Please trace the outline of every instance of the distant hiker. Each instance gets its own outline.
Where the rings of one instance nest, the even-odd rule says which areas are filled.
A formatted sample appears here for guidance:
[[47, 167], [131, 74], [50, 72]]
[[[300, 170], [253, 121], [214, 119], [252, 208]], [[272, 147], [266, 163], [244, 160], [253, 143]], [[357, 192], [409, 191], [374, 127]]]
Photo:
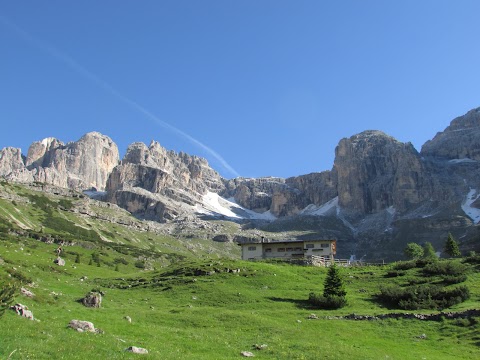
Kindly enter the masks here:
[[62, 251], [62, 247], [60, 245], [55, 251], [58, 257], [59, 255], [60, 257], [60, 255]]

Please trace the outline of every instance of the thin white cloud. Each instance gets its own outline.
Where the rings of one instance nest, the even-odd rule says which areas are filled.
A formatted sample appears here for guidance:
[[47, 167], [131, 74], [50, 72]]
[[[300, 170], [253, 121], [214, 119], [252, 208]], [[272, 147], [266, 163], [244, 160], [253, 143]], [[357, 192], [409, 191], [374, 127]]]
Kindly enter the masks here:
[[230, 173], [237, 178], [241, 175], [219, 154], [211, 148], [185, 132], [162, 120], [157, 116], [137, 102], [126, 96], [119, 91], [110, 84], [83, 66], [66, 53], [51, 45], [39, 39], [34, 37], [26, 31], [4, 17], [0, 14], [0, 21], [3, 25], [16, 33], [25, 40], [34, 45], [65, 64], [73, 70], [108, 92], [112, 95], [140, 113], [150, 120], [159, 125], [182, 137], [203, 150], [214, 158]]

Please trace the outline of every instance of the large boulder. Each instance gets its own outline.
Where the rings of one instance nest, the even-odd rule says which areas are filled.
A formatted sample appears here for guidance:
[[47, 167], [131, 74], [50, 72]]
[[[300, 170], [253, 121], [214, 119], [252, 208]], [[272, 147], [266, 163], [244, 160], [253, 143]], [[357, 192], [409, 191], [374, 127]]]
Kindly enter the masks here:
[[68, 326], [69, 327], [80, 332], [96, 332], [96, 330], [93, 323], [88, 321], [78, 320], [71, 320]]
[[148, 350], [144, 348], [133, 346], [129, 346], [125, 351], [137, 354], [148, 354]]
[[82, 300], [83, 305], [87, 307], [100, 308], [101, 306], [102, 299], [102, 295], [98, 292], [94, 291], [87, 293], [83, 299]]
[[34, 320], [34, 317], [32, 311], [29, 310], [27, 306], [19, 303], [18, 303], [13, 306], [10, 307], [11, 310], [13, 310], [19, 315], [28, 319], [33, 320]]

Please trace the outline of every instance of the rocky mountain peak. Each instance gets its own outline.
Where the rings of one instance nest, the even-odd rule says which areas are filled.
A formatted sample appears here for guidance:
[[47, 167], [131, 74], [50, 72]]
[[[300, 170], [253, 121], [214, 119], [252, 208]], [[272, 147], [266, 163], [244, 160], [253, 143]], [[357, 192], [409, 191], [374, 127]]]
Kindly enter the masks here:
[[440, 158], [448, 160], [457, 159], [468, 159], [480, 161], [480, 108], [476, 108], [459, 117], [455, 118], [446, 129], [442, 132], [437, 133], [435, 137], [424, 144], [421, 151], [422, 156]]
[[425, 177], [425, 171], [424, 166], [418, 153], [411, 143], [403, 143], [379, 131], [365, 131], [357, 135], [341, 140], [335, 151], [334, 167], [338, 175], [338, 186], [339, 206], [363, 214], [373, 213], [394, 206], [397, 210], [404, 211], [413, 204], [419, 203], [427, 197], [431, 190], [428, 186], [423, 186], [429, 182]]
[[175, 218], [179, 213], [183, 205], [193, 206], [201, 201], [203, 195], [210, 191], [217, 192], [224, 190], [222, 179], [219, 174], [210, 167], [205, 159], [180, 152], [168, 151], [156, 141], [152, 141], [148, 147], [144, 143], [138, 142], [130, 145], [120, 165], [113, 170], [107, 182], [107, 197], [109, 201], [116, 203], [139, 216], [160, 221]]
[[119, 161], [119, 155], [117, 146], [109, 137], [96, 132], [86, 134], [76, 142], [70, 142], [66, 145], [61, 141], [52, 137], [46, 138], [40, 141], [33, 142], [29, 148], [25, 161], [20, 162], [21, 154], [19, 149], [14, 154], [10, 151], [3, 151], [4, 154], [10, 153], [7, 158], [6, 154], [0, 161], [0, 175], [17, 181], [26, 182], [38, 181], [66, 188], [78, 190], [85, 190], [93, 187], [103, 191], [109, 174]]
[[54, 151], [59, 148], [64, 146], [64, 143], [53, 137], [49, 137], [40, 141], [36, 141], [31, 144], [28, 150], [26, 161], [26, 166], [31, 169], [37, 167], [41, 167], [48, 166], [51, 160], [51, 156]]

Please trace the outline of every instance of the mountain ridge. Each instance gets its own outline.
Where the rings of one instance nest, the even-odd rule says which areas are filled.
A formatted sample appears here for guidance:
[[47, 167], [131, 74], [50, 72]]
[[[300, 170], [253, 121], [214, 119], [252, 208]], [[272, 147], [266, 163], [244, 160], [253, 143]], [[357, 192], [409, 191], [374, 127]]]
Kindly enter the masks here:
[[[480, 107], [455, 118], [447, 128], [425, 143], [419, 153], [410, 142], [403, 143], [379, 130], [368, 130], [340, 140], [335, 150], [335, 159], [331, 170], [284, 178], [274, 177], [223, 179], [203, 158], [167, 150], [154, 140], [149, 146], [138, 142], [129, 146], [122, 160], [119, 159], [118, 148], [109, 137], [96, 132], [86, 134], [79, 141], [66, 144], [52, 137], [32, 144], [26, 157], [22, 155], [20, 149], [5, 148], [0, 151], [0, 176], [8, 180], [28, 183], [38, 181], [80, 191], [89, 189], [105, 191], [99, 195], [104, 200], [118, 205], [139, 218], [165, 223], [193, 217], [210, 220], [224, 218], [263, 231], [289, 224], [311, 222], [311, 229], [302, 225], [304, 233], [293, 235], [318, 237], [335, 234], [350, 252], [357, 252], [359, 246], [371, 252], [391, 248], [398, 255], [398, 244], [404, 243], [406, 238], [419, 242], [425, 241], [429, 228], [433, 237], [442, 238], [447, 230], [464, 239], [465, 249], [478, 248], [477, 234], [480, 217]], [[410, 230], [404, 225], [405, 221], [416, 224]]]

